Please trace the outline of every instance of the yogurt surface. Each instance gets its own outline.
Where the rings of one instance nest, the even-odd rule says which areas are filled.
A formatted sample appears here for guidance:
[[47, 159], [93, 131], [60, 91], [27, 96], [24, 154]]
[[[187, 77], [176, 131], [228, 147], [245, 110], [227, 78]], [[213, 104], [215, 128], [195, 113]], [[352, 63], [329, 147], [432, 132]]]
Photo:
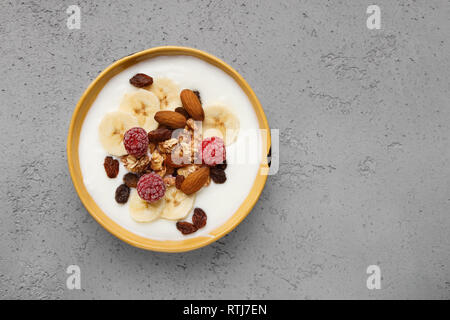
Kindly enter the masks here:
[[[180, 240], [200, 236], [208, 236], [209, 232], [224, 224], [236, 211], [248, 195], [256, 177], [261, 160], [262, 140], [256, 115], [248, 98], [236, 82], [222, 70], [200, 59], [188, 56], [162, 56], [143, 61], [123, 71], [111, 79], [101, 91], [92, 105], [84, 121], [80, 135], [79, 158], [84, 184], [95, 202], [111, 219], [126, 229], [140, 236], [157, 240]], [[129, 79], [137, 73], [146, 73], [154, 78], [167, 77], [177, 83], [181, 90], [187, 88], [200, 91], [203, 108], [219, 103], [229, 107], [240, 120], [240, 132], [236, 142], [226, 147], [228, 166], [226, 170], [227, 180], [224, 184], [216, 184], [211, 181], [210, 185], [201, 189], [197, 194], [194, 206], [201, 208], [207, 213], [208, 219], [205, 227], [188, 236], [182, 235], [175, 225], [175, 221], [161, 219], [147, 223], [136, 223], [130, 216], [127, 204], [119, 205], [114, 198], [116, 188], [121, 184], [123, 175], [128, 172], [121, 163], [118, 176], [114, 179], [108, 178], [103, 167], [104, 158], [108, 155], [100, 143], [98, 135], [98, 127], [104, 115], [109, 112], [117, 111], [123, 95], [138, 89], [129, 84]], [[191, 221], [192, 213], [183, 220]]]

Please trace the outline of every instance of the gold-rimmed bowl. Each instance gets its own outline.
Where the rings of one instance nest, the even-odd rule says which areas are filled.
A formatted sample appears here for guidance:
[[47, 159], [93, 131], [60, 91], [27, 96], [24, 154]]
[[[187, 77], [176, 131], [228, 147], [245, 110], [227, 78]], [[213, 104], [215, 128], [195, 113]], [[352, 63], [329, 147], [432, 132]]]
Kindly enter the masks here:
[[[223, 61], [212, 55], [200, 50], [186, 47], [167, 46], [148, 49], [123, 58], [108, 66], [89, 86], [83, 94], [77, 104], [72, 117], [68, 134], [67, 147], [68, 165], [74, 186], [82, 202], [87, 210], [99, 224], [111, 233], [122, 240], [134, 246], [149, 250], [165, 252], [181, 252], [193, 250], [207, 245], [219, 239], [234, 229], [250, 212], [257, 201], [264, 187], [267, 177], [267, 157], [270, 147], [270, 133], [267, 120], [261, 105], [252, 89], [239, 73]], [[222, 70], [232, 77], [245, 93], [250, 101], [257, 118], [260, 129], [267, 133], [263, 137], [262, 159], [259, 170], [252, 187], [245, 200], [232, 216], [222, 225], [209, 233], [209, 236], [200, 236], [183, 240], [155, 240], [143, 237], [133, 233], [113, 221], [95, 202], [85, 187], [80, 167], [78, 149], [81, 131], [84, 120], [91, 106], [99, 93], [110, 79], [127, 68], [141, 61], [161, 56], [172, 56], [181, 55], [196, 57]]]

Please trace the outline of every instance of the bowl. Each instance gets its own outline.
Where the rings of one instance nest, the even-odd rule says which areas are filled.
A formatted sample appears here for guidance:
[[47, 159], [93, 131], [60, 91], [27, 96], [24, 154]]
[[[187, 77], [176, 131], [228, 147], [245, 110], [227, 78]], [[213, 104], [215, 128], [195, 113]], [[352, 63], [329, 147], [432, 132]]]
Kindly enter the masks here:
[[[98, 223], [115, 236], [133, 246], [148, 250], [164, 252], [183, 252], [193, 250], [207, 245], [219, 239], [234, 229], [250, 212], [257, 201], [264, 187], [268, 174], [261, 174], [268, 171], [267, 157], [270, 147], [270, 132], [267, 120], [261, 105], [252, 89], [239, 73], [223, 61], [212, 55], [200, 50], [186, 47], [166, 46], [148, 49], [125, 57], [115, 62], [104, 70], [99, 75], [88, 87], [79, 100], [72, 116], [68, 134], [67, 147], [68, 166], [74, 186], [82, 202], [87, 210]], [[252, 105], [258, 120], [260, 129], [266, 129], [267, 135], [263, 139], [263, 144], [260, 168], [249, 193], [244, 201], [235, 213], [222, 225], [209, 233], [209, 236], [200, 236], [183, 240], [156, 240], [143, 237], [133, 233], [116, 223], [102, 211], [89, 194], [84, 184], [80, 167], [78, 149], [82, 126], [88, 111], [105, 84], [113, 77], [127, 68], [141, 61], [160, 56], [171, 56], [174, 55], [184, 55], [196, 57], [222, 70], [234, 79], [247, 96]]]

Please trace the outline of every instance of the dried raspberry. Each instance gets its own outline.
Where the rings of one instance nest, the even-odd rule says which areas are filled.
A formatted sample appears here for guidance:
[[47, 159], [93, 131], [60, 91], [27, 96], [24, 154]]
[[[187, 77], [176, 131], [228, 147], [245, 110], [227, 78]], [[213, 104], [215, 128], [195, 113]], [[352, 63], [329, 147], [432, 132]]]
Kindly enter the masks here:
[[224, 142], [221, 138], [214, 136], [204, 139], [202, 142], [202, 157], [204, 163], [210, 166], [214, 166], [218, 164], [222, 164], [226, 158], [226, 151], [225, 147]]
[[147, 132], [143, 129], [139, 127], [135, 127], [130, 129], [125, 133], [124, 138], [124, 145], [128, 153], [136, 157], [140, 157], [146, 154], [149, 142]]
[[134, 86], [140, 88], [144, 87], [149, 86], [153, 83], [153, 78], [147, 75], [142, 73], [139, 73], [135, 75], [128, 81]]
[[160, 199], [164, 196], [166, 189], [163, 179], [156, 173], [153, 172], [148, 174], [143, 175], [139, 180], [137, 186], [137, 190], [138, 194], [142, 199], [150, 202], [154, 202]]
[[129, 197], [130, 192], [130, 188], [127, 185], [123, 184], [116, 189], [115, 195], [115, 199], [117, 203], [123, 204], [127, 202]]
[[118, 174], [119, 170], [119, 161], [114, 159], [110, 156], [106, 156], [104, 160], [104, 166], [106, 173], [109, 178], [116, 178]]
[[194, 213], [192, 219], [194, 226], [198, 228], [198, 229], [203, 228], [206, 224], [207, 220], [207, 216], [205, 212], [200, 208], [195, 208]]
[[136, 188], [139, 178], [136, 174], [129, 172], [123, 176], [123, 181], [128, 187], [132, 188]]
[[177, 230], [178, 229], [183, 235], [187, 235], [196, 232], [198, 228], [193, 224], [189, 222], [180, 222], [180, 221], [176, 223]]
[[221, 184], [225, 183], [227, 178], [226, 177], [225, 171], [221, 169], [216, 167], [212, 167], [210, 170], [210, 176], [213, 181], [218, 184]]

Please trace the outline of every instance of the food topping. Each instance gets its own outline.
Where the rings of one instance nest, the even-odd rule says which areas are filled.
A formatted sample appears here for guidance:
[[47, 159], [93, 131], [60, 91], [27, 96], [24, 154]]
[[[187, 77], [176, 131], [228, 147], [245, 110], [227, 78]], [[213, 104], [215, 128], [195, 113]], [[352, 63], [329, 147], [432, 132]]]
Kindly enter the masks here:
[[132, 155], [136, 157], [140, 157], [146, 154], [147, 152], [149, 141], [147, 133], [145, 130], [139, 127], [134, 127], [125, 132], [123, 140], [126, 151], [127, 150], [128, 154]]
[[218, 164], [222, 164], [226, 158], [226, 151], [225, 147], [224, 142], [221, 138], [217, 137], [212, 137], [202, 140], [202, 158], [204, 163], [210, 166], [214, 166]]
[[142, 73], [139, 73], [135, 75], [129, 80], [130, 84], [136, 87], [141, 88], [146, 87], [152, 85], [153, 81], [153, 78], [147, 75]]
[[104, 166], [106, 173], [109, 178], [116, 178], [118, 174], [119, 170], [119, 161], [110, 156], [106, 156], [104, 162]]
[[154, 202], [160, 199], [164, 196], [166, 190], [165, 185], [163, 180], [160, 176], [155, 173], [150, 173], [142, 176], [139, 180], [137, 186], [137, 190], [138, 194], [142, 199], [150, 202]]
[[128, 200], [130, 193], [130, 189], [126, 184], [122, 184], [116, 189], [115, 194], [115, 199], [117, 203], [122, 204], [126, 203]]

